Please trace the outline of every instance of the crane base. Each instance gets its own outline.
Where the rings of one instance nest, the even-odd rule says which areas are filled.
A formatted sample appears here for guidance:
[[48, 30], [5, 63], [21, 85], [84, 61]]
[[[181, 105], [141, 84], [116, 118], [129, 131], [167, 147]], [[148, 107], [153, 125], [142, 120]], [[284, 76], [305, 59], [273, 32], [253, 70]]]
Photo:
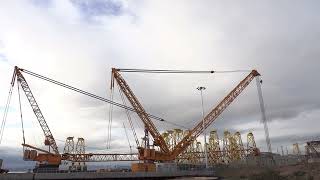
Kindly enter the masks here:
[[156, 165], [153, 163], [133, 163], [132, 162], [131, 167], [132, 172], [155, 172], [156, 170]]

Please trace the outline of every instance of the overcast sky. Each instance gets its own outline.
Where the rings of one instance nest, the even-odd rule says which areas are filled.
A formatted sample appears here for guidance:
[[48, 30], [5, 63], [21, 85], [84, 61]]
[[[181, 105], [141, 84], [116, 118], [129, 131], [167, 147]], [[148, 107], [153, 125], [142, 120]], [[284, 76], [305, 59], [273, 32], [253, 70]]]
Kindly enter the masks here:
[[[299, 142], [302, 150], [304, 141], [318, 137], [319, 133], [320, 98], [318, 94], [320, 87], [318, 78], [320, 47], [320, 26], [319, 1], [285, 1], [178, 1], [72, 0], [68, 1], [34, 0], [17, 1], [7, 0], [0, 2], [0, 112], [3, 113], [13, 71], [14, 65], [52, 78], [104, 97], [109, 98], [110, 76], [111, 67], [128, 68], [207, 70], [223, 70], [256, 69], [261, 73], [263, 81], [262, 88], [264, 96], [273, 151], [282, 146], [288, 146], [289, 152], [293, 143]], [[55, 138], [61, 151], [67, 136], [84, 137], [86, 141], [88, 150], [99, 152], [128, 152], [129, 146], [126, 139], [122, 123], [127, 121], [125, 113], [122, 109], [114, 108], [111, 149], [106, 150], [106, 141], [109, 105], [56, 86], [27, 75], [25, 75]], [[201, 118], [201, 107], [200, 94], [195, 88], [200, 85], [208, 88], [204, 92], [205, 113], [209, 112], [235, 86], [245, 77], [247, 73], [187, 75], [176, 75], [123, 73], [124, 77], [148, 112], [191, 129]], [[221, 138], [224, 130], [240, 131], [244, 142], [249, 131], [254, 133], [258, 145], [264, 152], [266, 148], [255, 81], [253, 82], [213, 124], [208, 130], [217, 129]], [[9, 160], [5, 163], [6, 167], [14, 167], [21, 162], [21, 146], [22, 138], [17, 91], [15, 87], [0, 150], [2, 157]], [[40, 127], [24, 95], [22, 101], [22, 110], [24, 119], [27, 143], [42, 147], [44, 138]], [[166, 129], [178, 128], [165, 123], [154, 122], [161, 132]], [[138, 118], [134, 117], [135, 127], [139, 135], [142, 136], [141, 123]], [[114, 100], [121, 102], [116, 88]], [[135, 144], [129, 129], [130, 141]], [[18, 160], [9, 162], [10, 158]]]

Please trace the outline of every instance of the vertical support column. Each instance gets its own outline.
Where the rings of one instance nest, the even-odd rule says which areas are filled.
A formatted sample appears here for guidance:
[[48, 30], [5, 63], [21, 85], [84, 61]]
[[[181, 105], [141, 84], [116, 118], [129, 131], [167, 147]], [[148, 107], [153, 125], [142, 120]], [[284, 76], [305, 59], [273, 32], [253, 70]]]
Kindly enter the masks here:
[[261, 86], [261, 82], [263, 81], [261, 81], [259, 76], [256, 76], [256, 82], [257, 86], [258, 94], [260, 105], [261, 112], [263, 125], [264, 125], [265, 136], [268, 150], [269, 153], [273, 153], [272, 152], [271, 144], [269, 136], [269, 132], [267, 124], [265, 109], [262, 93]]
[[204, 141], [204, 147], [205, 163], [206, 169], [208, 169], [208, 160], [207, 147], [206, 134], [205, 119], [204, 109], [203, 96], [203, 90], [207, 89], [204, 87], [198, 87], [197, 89], [200, 91], [201, 95], [202, 112], [202, 116], [203, 120], [202, 121]]

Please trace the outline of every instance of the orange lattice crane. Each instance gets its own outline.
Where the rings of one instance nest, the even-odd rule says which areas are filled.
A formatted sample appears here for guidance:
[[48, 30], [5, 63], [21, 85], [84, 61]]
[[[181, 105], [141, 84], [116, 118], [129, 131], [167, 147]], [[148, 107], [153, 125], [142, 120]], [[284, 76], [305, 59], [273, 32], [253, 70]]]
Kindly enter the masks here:
[[255, 70], [253, 70], [215, 107], [204, 117], [204, 120], [201, 119], [197, 125], [185, 136], [183, 138], [179, 143], [175, 145], [171, 151], [169, 149], [163, 138], [149, 117], [139, 101], [132, 91], [129, 86], [119, 72], [130, 72], [161, 73], [215, 73], [215, 71], [191, 71], [169, 70], [148, 70], [120, 69], [112, 68], [112, 76], [111, 87], [115, 86], [114, 85], [114, 81], [116, 81], [120, 88], [123, 93], [124, 93], [131, 104], [135, 111], [143, 122], [146, 130], [150, 133], [154, 140], [154, 145], [159, 146], [161, 151], [156, 151], [148, 147], [139, 147], [139, 159], [143, 160], [162, 161], [170, 161], [175, 160], [178, 155], [186, 150], [186, 149], [206, 128], [210, 126], [215, 119], [227, 108], [250, 83], [254, 78], [261, 75]]
[[[8, 102], [10, 102], [13, 88], [17, 81], [19, 93], [19, 102], [20, 100], [20, 87], [24, 92], [27, 98], [44, 134], [45, 138], [44, 144], [48, 147], [48, 151], [25, 143], [25, 138], [23, 132], [23, 141], [22, 145], [25, 147], [24, 156], [24, 160], [29, 161], [37, 161], [39, 165], [35, 168], [43, 168], [47, 171], [48, 170], [57, 170], [62, 160], [71, 161], [84, 162], [88, 161], [92, 162], [121, 161], [134, 161], [138, 160], [136, 154], [124, 154], [126, 153], [118, 154], [100, 154], [94, 153], [82, 154], [76, 153], [71, 155], [67, 153], [60, 154], [58, 148], [57, 144], [51, 131], [29, 86], [27, 82], [22, 73], [25, 73], [38, 78], [74, 91], [88, 96], [104, 102], [109, 103], [124, 109], [131, 111], [135, 111], [135, 109], [129, 107], [112, 101], [104, 98], [82, 90], [60, 82], [41, 75], [15, 66], [14, 71], [12, 78], [11, 85], [9, 93]], [[148, 114], [146, 116], [156, 118], [158, 117]], [[3, 131], [1, 131], [0, 136], [0, 142], [2, 138]], [[22, 129], [24, 133], [24, 131], [22, 123]], [[8, 108], [9, 104], [5, 107]], [[23, 124], [22, 118], [21, 120]], [[20, 106], [21, 109], [21, 103]]]
[[[48, 147], [48, 151], [35, 147], [31, 145], [25, 144], [25, 139], [23, 136], [23, 143], [22, 145], [26, 148], [24, 152], [24, 159], [26, 160], [37, 161], [39, 162], [38, 167], [45, 167], [58, 168], [61, 163], [61, 157], [59, 153], [58, 147], [55, 140], [53, 135], [48, 125], [32, 92], [27, 82], [21, 72], [21, 69], [16, 66], [15, 66], [11, 84], [12, 88], [15, 84], [15, 82], [17, 82], [18, 90], [21, 87], [27, 98], [36, 117], [44, 134], [45, 138], [44, 144]], [[38, 153], [37, 151], [41, 152], [42, 153]], [[31, 150], [28, 149], [33, 149]]]

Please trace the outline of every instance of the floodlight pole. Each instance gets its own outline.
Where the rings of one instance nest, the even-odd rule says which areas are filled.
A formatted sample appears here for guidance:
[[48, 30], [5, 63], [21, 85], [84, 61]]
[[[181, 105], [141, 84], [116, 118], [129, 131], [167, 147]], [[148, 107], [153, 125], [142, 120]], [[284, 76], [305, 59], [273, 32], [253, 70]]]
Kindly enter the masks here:
[[[207, 88], [200, 86], [196, 88], [198, 89], [196, 90], [199, 90], [201, 94], [202, 111], [202, 115], [203, 121], [202, 119], [203, 128], [204, 130], [205, 128], [204, 118], [205, 114], [204, 116], [204, 110], [203, 95], [203, 90], [204, 90]], [[206, 131], [205, 130], [203, 131], [204, 139], [204, 146], [205, 160], [206, 170], [208, 167], [208, 163], [207, 148], [206, 133]]]

